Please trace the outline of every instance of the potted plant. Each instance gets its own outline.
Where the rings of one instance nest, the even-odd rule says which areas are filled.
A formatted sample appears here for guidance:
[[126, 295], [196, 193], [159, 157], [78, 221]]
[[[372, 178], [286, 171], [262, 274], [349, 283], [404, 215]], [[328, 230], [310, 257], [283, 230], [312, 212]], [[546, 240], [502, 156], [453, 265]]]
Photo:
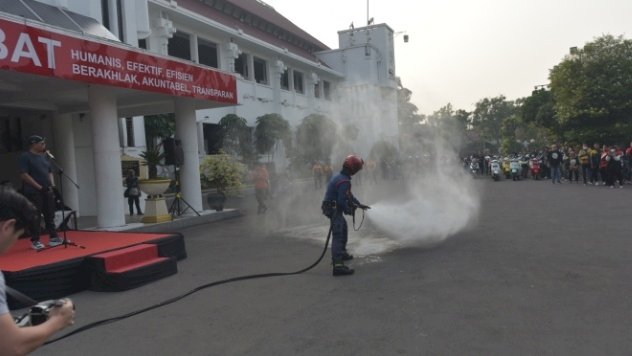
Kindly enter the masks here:
[[147, 196], [145, 206], [145, 214], [141, 221], [144, 223], [157, 223], [172, 220], [168, 211], [165, 198], [162, 194], [168, 189], [171, 182], [169, 178], [158, 177], [157, 172], [157, 167], [164, 158], [164, 153], [160, 151], [159, 146], [153, 146], [144, 151], [139, 155], [146, 161], [141, 164], [148, 166], [148, 179], [143, 179], [139, 180], [139, 187]]
[[203, 187], [215, 188], [215, 192], [211, 193], [207, 196], [207, 201], [210, 207], [217, 211], [223, 211], [228, 191], [238, 191], [242, 185], [241, 178], [245, 169], [243, 164], [240, 163], [233, 157], [224, 153], [206, 156], [202, 161], [200, 167], [201, 179]]
[[157, 166], [160, 165], [165, 156], [158, 146], [149, 147], [139, 155], [145, 160], [142, 164], [148, 166], [148, 179], [143, 179], [139, 181], [140, 188], [150, 197], [154, 195], [160, 195], [166, 191], [171, 181], [169, 178], [158, 177], [157, 172]]
[[153, 147], [149, 147], [144, 151], [140, 153], [140, 157], [141, 157], [146, 161], [142, 164], [148, 166], [148, 173], [149, 179], [157, 179], [157, 166], [160, 165], [165, 156], [164, 151], [163, 153], [157, 145]]

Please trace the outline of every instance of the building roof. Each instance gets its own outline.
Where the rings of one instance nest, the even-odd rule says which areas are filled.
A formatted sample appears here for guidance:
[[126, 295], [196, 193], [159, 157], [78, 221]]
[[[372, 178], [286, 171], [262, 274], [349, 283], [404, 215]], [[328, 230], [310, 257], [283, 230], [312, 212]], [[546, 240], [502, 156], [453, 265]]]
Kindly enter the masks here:
[[227, 26], [241, 29], [244, 33], [281, 48], [287, 48], [289, 52], [314, 61], [321, 62], [313, 53], [321, 51], [329, 50], [330, 48], [297, 26], [278, 12], [272, 7], [259, 0], [179, 0], [177, 5]]
[[112, 34], [109, 30], [94, 19], [62, 8], [49, 5], [32, 0], [0, 0], [0, 11], [49, 25], [84, 34], [88, 34], [114, 41], [120, 42], [118, 38]]

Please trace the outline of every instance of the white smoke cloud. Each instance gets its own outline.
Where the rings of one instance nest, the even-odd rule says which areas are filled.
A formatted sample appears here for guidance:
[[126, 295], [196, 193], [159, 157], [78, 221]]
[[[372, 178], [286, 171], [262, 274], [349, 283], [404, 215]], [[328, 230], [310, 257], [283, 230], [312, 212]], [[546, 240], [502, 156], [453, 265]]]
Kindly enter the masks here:
[[473, 178], [464, 171], [456, 154], [446, 147], [445, 143], [439, 142], [435, 145], [436, 157], [430, 158], [434, 161], [426, 165], [426, 169], [423, 174], [409, 182], [409, 191], [405, 199], [375, 203], [367, 216], [370, 221], [386, 234], [388, 238], [398, 241], [403, 245], [410, 245], [421, 246], [438, 243], [466, 228], [477, 219], [480, 205], [480, 197], [475, 188]]

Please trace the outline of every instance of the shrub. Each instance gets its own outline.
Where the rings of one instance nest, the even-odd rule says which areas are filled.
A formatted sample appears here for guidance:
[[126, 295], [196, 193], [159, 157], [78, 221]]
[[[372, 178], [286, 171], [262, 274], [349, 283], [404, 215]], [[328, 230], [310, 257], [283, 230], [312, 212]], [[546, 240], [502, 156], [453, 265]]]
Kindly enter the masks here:
[[242, 182], [242, 175], [245, 170], [245, 166], [237, 161], [235, 158], [229, 155], [223, 153], [219, 154], [206, 156], [202, 161], [200, 168], [202, 186], [206, 188], [215, 188], [218, 192], [225, 193], [230, 189], [241, 190]]

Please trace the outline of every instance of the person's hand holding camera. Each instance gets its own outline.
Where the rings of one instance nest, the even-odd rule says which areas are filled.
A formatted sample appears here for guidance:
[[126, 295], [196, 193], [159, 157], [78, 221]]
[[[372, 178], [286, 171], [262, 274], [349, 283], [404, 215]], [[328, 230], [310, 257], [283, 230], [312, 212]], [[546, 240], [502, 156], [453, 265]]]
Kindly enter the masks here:
[[49, 316], [49, 322], [54, 323], [58, 330], [64, 329], [64, 328], [74, 324], [75, 309], [73, 303], [69, 298], [59, 299], [60, 305], [55, 307], [51, 309]]

